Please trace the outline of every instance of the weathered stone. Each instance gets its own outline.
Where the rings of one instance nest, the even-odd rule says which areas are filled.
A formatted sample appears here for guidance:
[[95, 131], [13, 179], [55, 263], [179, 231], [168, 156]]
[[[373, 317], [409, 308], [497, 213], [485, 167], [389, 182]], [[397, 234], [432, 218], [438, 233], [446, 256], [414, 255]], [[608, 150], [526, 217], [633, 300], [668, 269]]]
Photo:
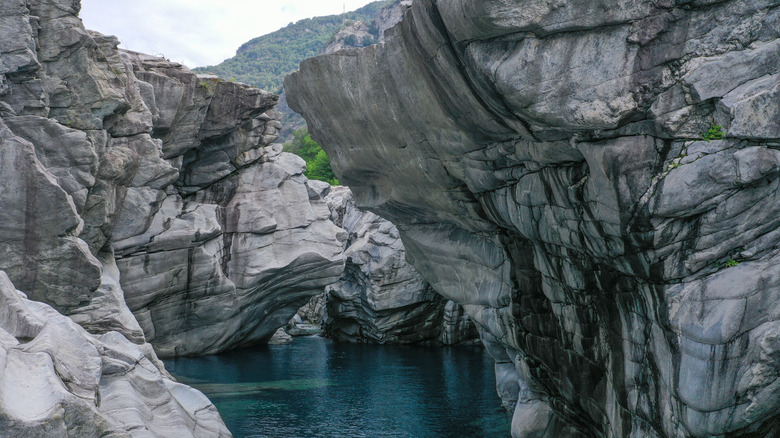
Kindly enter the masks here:
[[[775, 304], [777, 257], [780, 252], [777, 73], [774, 69], [780, 32], [780, 3], [769, 0], [615, 2], [417, 1], [379, 45], [307, 59], [285, 82], [289, 106], [303, 114], [314, 137], [332, 157], [336, 175], [355, 192], [356, 204], [396, 223], [409, 260], [438, 293], [463, 305], [496, 363], [498, 392], [514, 414], [513, 435], [527, 437], [610, 436], [650, 437], [773, 436], [778, 431], [776, 364]], [[698, 141], [713, 125], [723, 125], [725, 140]]]
[[304, 169], [300, 158], [268, 148], [262, 161], [241, 171], [228, 192], [216, 187], [210, 200], [189, 202], [176, 195], [167, 196], [144, 233], [114, 243], [127, 302], [161, 356], [189, 355], [199, 353], [211, 353], [265, 341], [317, 292], [337, 279], [344, 269], [340, 236], [342, 232], [329, 221], [327, 206], [310, 203], [306, 186], [300, 178]]
[[[148, 339], [164, 355], [214, 352], [267, 340], [310, 297], [337, 279], [343, 270], [342, 231], [331, 223], [323, 197], [327, 190], [307, 185], [302, 161], [272, 144], [280, 128], [274, 95], [246, 86], [195, 75], [185, 67], [160, 58], [117, 50], [118, 39], [85, 30], [78, 16], [78, 0], [1, 0], [0, 11], [0, 271], [0, 322], [0, 435], [46, 437], [87, 436], [230, 436], [214, 407], [198, 392], [170, 380]], [[29, 299], [14, 290], [5, 274]]]
[[99, 337], [92, 336], [71, 320], [44, 304], [28, 300], [16, 290], [4, 272], [0, 271], [0, 368], [3, 372], [0, 394], [0, 427], [4, 436], [62, 437], [67, 436], [213, 436], [226, 437], [230, 436], [213, 405], [198, 391], [172, 381], [134, 344], [117, 332], [111, 331]]
[[780, 114], [776, 103], [780, 97], [780, 74], [765, 76], [750, 82], [744, 83], [723, 97], [718, 103], [717, 109], [719, 113], [715, 116], [721, 120], [730, 136], [749, 139], [760, 140], [766, 138], [780, 138]]
[[56, 178], [44, 168], [37, 158], [32, 144], [14, 135], [0, 119], [0, 203], [3, 207], [0, 211], [0, 254], [4, 255], [0, 260], [0, 266], [19, 287], [24, 289], [31, 298], [49, 303], [63, 310], [71, 309], [90, 300], [91, 293], [100, 285], [100, 265], [90, 252], [85, 243], [76, 237], [81, 231], [84, 223], [77, 213], [71, 198], [57, 183]]
[[37, 116], [5, 117], [5, 122], [14, 134], [28, 141], [34, 145], [37, 157], [43, 166], [57, 178], [57, 183], [71, 196], [78, 211], [82, 210], [85, 204], [88, 190], [94, 185], [98, 162], [98, 157], [92, 144], [88, 139], [84, 132], [69, 128], [49, 119]]
[[476, 332], [457, 304], [447, 301], [433, 290], [430, 286], [405, 259], [406, 254], [397, 229], [389, 222], [369, 212], [362, 211], [356, 208], [352, 194], [347, 187], [334, 187], [326, 197], [331, 211], [331, 218], [349, 234], [345, 245], [346, 269], [338, 282], [326, 288], [323, 326], [327, 335], [335, 339], [355, 342], [453, 344], [474, 339]]
[[287, 333], [283, 327], [279, 327], [273, 334], [267, 342], [270, 345], [281, 345], [288, 344], [293, 342], [293, 337]]
[[[112, 245], [117, 254], [123, 291], [148, 340], [154, 344], [158, 354], [165, 357], [216, 352], [267, 341], [312, 295], [336, 280], [343, 270], [342, 232], [329, 221], [329, 212], [323, 200], [313, 198], [303, 173], [305, 166], [301, 158], [281, 152], [281, 146], [262, 143], [275, 140], [278, 122], [265, 111], [276, 101], [274, 96], [249, 87], [200, 76], [201, 85], [188, 83], [210, 93], [204, 98], [205, 112], [166, 98], [170, 91], [155, 89], [155, 109], [171, 123], [171, 132], [182, 129], [192, 135], [186, 143], [182, 132], [163, 137], [163, 145], [145, 135], [111, 139], [109, 151], [125, 147], [137, 153], [141, 164], [124, 196], [123, 208], [113, 223]], [[199, 92], [188, 89], [179, 79], [193, 77], [185, 68], [140, 54], [128, 54], [138, 75], [157, 80], [153, 86], [177, 89], [187, 96], [197, 96]], [[163, 159], [167, 141], [191, 145], [180, 161]], [[176, 124], [199, 120], [197, 129]]]
[[116, 147], [123, 147], [131, 150], [136, 153], [139, 159], [138, 169], [129, 185], [132, 187], [146, 187], [154, 189], [162, 189], [170, 185], [178, 179], [178, 169], [172, 166], [169, 161], [162, 159], [162, 142], [158, 139], [153, 139], [147, 134], [141, 134], [135, 136], [111, 138], [109, 148]]

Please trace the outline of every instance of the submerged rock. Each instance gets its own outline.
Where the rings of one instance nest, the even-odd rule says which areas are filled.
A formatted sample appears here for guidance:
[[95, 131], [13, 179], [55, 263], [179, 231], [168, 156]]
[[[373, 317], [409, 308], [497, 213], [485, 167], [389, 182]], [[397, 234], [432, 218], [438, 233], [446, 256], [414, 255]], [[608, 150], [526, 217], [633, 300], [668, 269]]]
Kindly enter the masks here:
[[336, 175], [355, 192], [356, 204], [396, 223], [410, 262], [437, 292], [460, 304], [481, 329], [482, 340], [496, 361], [497, 390], [514, 414], [513, 435], [525, 437], [606, 436], [659, 437], [772, 436], [780, 427], [777, 370], [780, 279], [780, 131], [776, 122], [780, 100], [776, 99], [780, 6], [776, 1], [622, 2], [433, 1], [416, 0], [400, 24], [385, 32], [385, 43], [311, 58], [284, 82], [290, 107], [304, 114], [313, 137], [330, 154]]

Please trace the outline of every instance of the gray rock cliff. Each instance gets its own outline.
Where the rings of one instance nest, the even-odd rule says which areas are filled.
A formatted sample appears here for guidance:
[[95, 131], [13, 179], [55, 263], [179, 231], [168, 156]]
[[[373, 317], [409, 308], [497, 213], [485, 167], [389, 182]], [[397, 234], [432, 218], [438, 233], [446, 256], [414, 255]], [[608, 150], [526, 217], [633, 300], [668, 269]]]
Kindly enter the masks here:
[[[2, 2], [5, 20], [2, 83], [3, 190], [0, 194], [4, 227], [0, 236], [0, 247], [7, 256], [0, 259], [0, 267], [30, 299], [46, 302], [91, 330], [118, 329], [135, 340], [152, 342], [161, 356], [211, 353], [267, 340], [308, 298], [338, 278], [343, 269], [342, 231], [331, 223], [325, 202], [310, 199], [302, 161], [273, 144], [281, 126], [273, 109], [278, 97], [258, 89], [190, 72], [186, 67], [155, 57], [117, 50], [117, 39], [86, 31], [77, 17], [78, 1], [7, 1]], [[101, 279], [108, 268], [116, 270], [117, 283], [107, 287]]]
[[[272, 110], [277, 97], [254, 88], [194, 73], [162, 59], [134, 53], [125, 53], [137, 78], [152, 85], [145, 103], [157, 114], [152, 135], [158, 139], [158, 149], [143, 150], [143, 156], [156, 163], [173, 163], [165, 169], [144, 165], [149, 175], [136, 179], [138, 184], [129, 191], [119, 218], [122, 226], [112, 241], [127, 303], [161, 357], [213, 353], [268, 340], [313, 295], [337, 279], [343, 270], [342, 231], [329, 220], [329, 211], [324, 201], [313, 198], [303, 173], [306, 164], [297, 156], [281, 152], [281, 145], [273, 144], [280, 126]], [[170, 168], [175, 180], [162, 187], [156, 180]]]
[[346, 234], [330, 221], [326, 203], [310, 194], [303, 161], [273, 144], [280, 126], [273, 108], [278, 97], [255, 88], [192, 73], [187, 68], [163, 59], [117, 49], [118, 39], [87, 31], [78, 17], [78, 0], [0, 0], [0, 301], [0, 408], [0, 436], [230, 436], [213, 406], [199, 392], [172, 381], [157, 356], [211, 353], [268, 340], [310, 297], [338, 279], [343, 270], [342, 244]]
[[416, 0], [399, 24], [385, 33], [385, 43], [308, 59], [285, 82], [290, 107], [304, 114], [312, 135], [330, 155], [338, 178], [353, 190], [357, 204], [390, 220], [397, 226], [409, 260], [435, 290], [461, 305], [482, 330], [482, 340], [495, 360], [499, 394], [514, 413], [514, 437], [775, 437], [780, 429], [780, 343], [780, 201], [780, 79], [777, 69], [780, 52], [780, 1], [577, 1]]

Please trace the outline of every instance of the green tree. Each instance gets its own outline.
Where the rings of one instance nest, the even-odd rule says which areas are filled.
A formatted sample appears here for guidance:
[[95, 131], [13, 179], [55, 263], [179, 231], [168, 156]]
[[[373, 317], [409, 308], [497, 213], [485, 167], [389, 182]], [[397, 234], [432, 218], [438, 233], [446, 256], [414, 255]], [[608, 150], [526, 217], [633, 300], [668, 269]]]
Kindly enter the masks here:
[[343, 41], [345, 45], [356, 47], [358, 46], [358, 41], [357, 36], [353, 34], [350, 34], [344, 38]]
[[319, 151], [313, 160], [307, 163], [307, 170], [305, 174], [308, 178], [327, 182], [332, 185], [338, 185], [339, 181], [335, 176], [331, 167], [329, 158], [325, 151], [320, 149]]
[[368, 27], [368, 32], [378, 38], [379, 36], [379, 28], [377, 23], [376, 20], [372, 20]]
[[310, 179], [324, 181], [332, 185], [337, 185], [340, 183], [333, 172], [328, 155], [325, 152], [311, 137], [307, 130], [302, 128], [297, 130], [293, 133], [293, 139], [284, 145], [284, 151], [296, 154], [306, 161], [307, 169], [304, 175]]

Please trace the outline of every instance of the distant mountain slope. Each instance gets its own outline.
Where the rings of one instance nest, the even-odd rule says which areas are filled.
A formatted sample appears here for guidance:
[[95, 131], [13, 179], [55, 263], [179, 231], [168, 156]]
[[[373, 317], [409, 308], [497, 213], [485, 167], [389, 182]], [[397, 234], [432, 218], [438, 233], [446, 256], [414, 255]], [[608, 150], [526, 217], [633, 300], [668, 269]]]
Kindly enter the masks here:
[[[215, 66], [200, 67], [193, 70], [200, 73], [210, 72], [227, 79], [234, 79], [278, 94], [282, 92], [282, 83], [285, 75], [298, 70], [299, 63], [303, 60], [318, 54], [331, 40], [334, 34], [350, 22], [361, 21], [369, 25], [383, 8], [399, 1], [396, 0], [381, 0], [369, 4], [357, 10], [343, 14], [311, 18], [298, 21], [272, 33], [252, 39], [238, 49], [236, 55]], [[358, 46], [371, 44], [375, 41], [353, 41]]]

